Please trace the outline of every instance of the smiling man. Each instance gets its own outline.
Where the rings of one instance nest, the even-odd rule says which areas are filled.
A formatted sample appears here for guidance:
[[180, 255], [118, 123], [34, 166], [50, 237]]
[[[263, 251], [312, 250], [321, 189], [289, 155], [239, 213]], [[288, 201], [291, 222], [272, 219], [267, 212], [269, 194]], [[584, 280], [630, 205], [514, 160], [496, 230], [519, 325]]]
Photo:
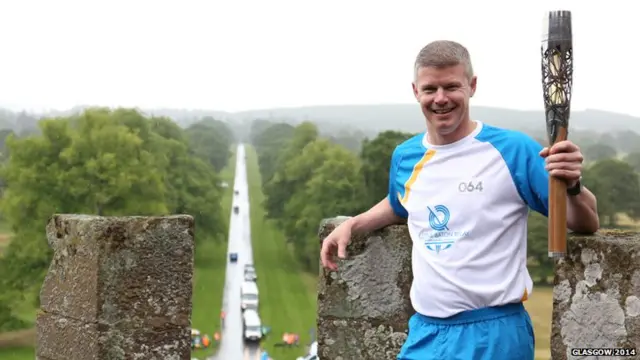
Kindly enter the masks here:
[[372, 231], [392, 224], [407, 223], [413, 243], [412, 268], [414, 277], [410, 295], [416, 314], [409, 320], [409, 335], [397, 359], [443, 360], [452, 359], [471, 360], [534, 359], [534, 335], [530, 318], [522, 303], [531, 295], [533, 286], [526, 264], [528, 210], [532, 209], [548, 216], [548, 176], [555, 176], [567, 182], [568, 211], [567, 226], [574, 231], [593, 233], [599, 228], [595, 196], [580, 184], [583, 155], [577, 146], [569, 141], [560, 142], [550, 148], [543, 148], [529, 136], [516, 131], [498, 128], [470, 119], [469, 102], [476, 90], [477, 80], [466, 48], [453, 41], [435, 41], [423, 48], [416, 58], [413, 91], [426, 119], [426, 131], [400, 144], [392, 154], [388, 196], [368, 211], [342, 223], [324, 240], [321, 252], [323, 266], [331, 270], [338, 270], [333, 258], [336, 249], [339, 258], [344, 258], [352, 234]]

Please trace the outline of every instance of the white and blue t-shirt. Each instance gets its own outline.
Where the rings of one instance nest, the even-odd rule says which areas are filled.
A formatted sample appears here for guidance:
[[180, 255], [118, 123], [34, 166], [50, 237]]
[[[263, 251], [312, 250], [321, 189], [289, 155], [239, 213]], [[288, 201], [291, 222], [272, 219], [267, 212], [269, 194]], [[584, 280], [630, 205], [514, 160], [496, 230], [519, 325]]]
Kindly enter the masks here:
[[437, 146], [429, 144], [425, 133], [419, 134], [396, 147], [392, 156], [389, 186], [389, 200], [396, 214], [407, 219], [408, 227], [413, 243], [412, 259], [413, 281], [410, 294], [413, 307], [420, 314], [441, 318], [448, 317], [463, 311], [523, 301], [532, 293], [533, 283], [527, 268], [527, 222], [529, 208], [548, 216], [548, 175], [544, 159], [538, 154], [543, 147], [526, 134], [477, 122], [476, 129], [468, 136], [452, 144]]

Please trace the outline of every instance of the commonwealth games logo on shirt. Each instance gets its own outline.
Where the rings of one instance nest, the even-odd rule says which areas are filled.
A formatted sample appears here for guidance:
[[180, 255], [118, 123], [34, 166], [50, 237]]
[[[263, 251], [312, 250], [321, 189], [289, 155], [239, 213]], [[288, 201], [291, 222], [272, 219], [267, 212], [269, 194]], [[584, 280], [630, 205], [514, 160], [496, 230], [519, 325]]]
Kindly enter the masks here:
[[426, 248], [431, 251], [439, 252], [451, 248], [454, 243], [459, 239], [469, 235], [469, 231], [459, 231], [451, 230], [448, 225], [451, 217], [449, 209], [443, 205], [436, 205], [432, 207], [428, 206], [427, 208], [429, 213], [429, 224], [431, 229], [425, 229], [421, 231], [419, 235], [420, 239], [424, 241]]

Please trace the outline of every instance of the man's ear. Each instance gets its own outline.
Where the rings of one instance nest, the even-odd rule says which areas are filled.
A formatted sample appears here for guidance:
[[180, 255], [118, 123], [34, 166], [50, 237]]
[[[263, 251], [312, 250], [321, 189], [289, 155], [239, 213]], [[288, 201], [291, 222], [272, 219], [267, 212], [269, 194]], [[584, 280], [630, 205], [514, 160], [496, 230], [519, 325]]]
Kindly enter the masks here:
[[476, 91], [477, 83], [477, 76], [473, 76], [471, 80], [470, 81], [470, 97], [473, 97]]

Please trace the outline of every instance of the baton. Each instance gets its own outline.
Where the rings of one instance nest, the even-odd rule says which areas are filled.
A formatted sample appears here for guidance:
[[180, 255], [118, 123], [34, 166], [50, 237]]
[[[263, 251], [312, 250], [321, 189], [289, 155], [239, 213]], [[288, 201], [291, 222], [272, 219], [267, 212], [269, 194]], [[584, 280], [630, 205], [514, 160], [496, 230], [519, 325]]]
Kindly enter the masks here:
[[[545, 110], [546, 130], [550, 147], [559, 142], [568, 139], [573, 65], [571, 11], [548, 11], [543, 22], [543, 31], [541, 51], [542, 65], [542, 77], [543, 95]], [[567, 244], [567, 229], [566, 225], [567, 215], [566, 183], [562, 180], [549, 176], [548, 255], [552, 258], [561, 258], [565, 256]]]

